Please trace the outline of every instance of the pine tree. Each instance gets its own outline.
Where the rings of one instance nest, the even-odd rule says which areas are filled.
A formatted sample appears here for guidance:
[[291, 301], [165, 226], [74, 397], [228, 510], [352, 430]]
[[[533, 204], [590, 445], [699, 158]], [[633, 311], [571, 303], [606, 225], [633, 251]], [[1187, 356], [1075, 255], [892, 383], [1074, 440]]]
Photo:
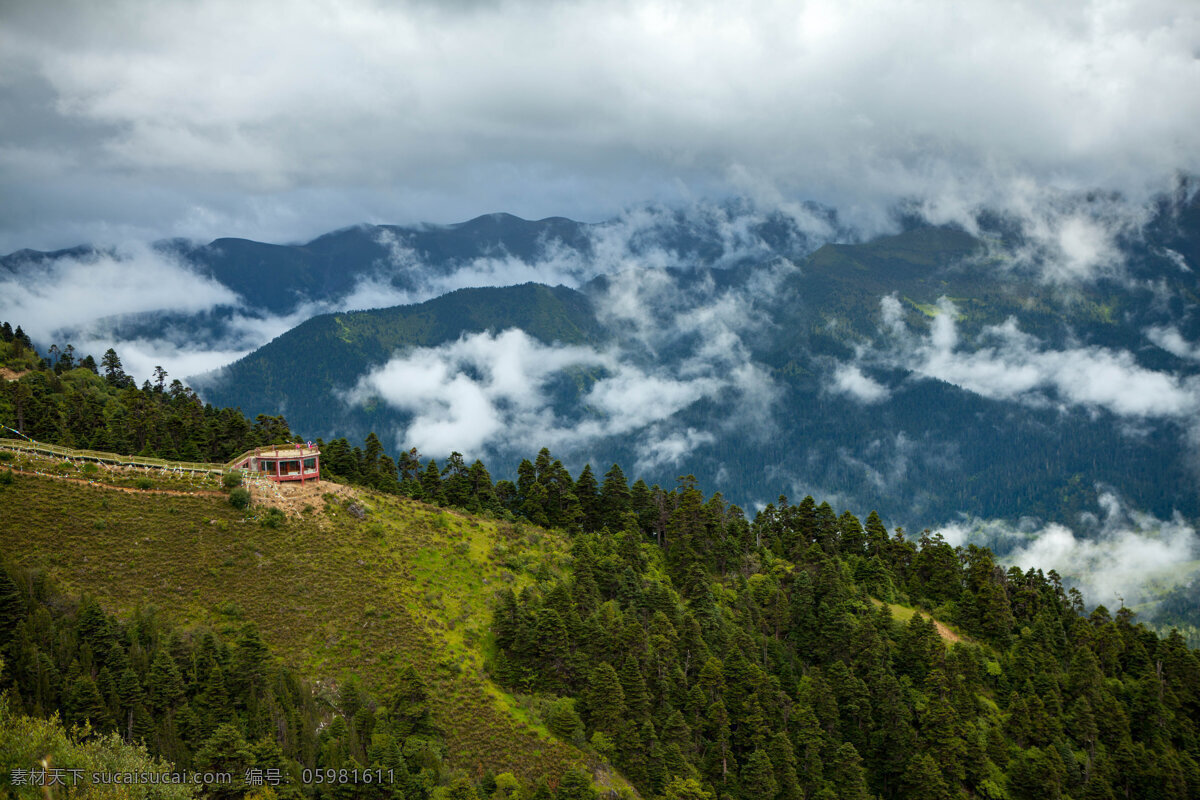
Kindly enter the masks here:
[[675, 776], [667, 785], [664, 790], [664, 800], [715, 800], [714, 795], [708, 791], [695, 779]]
[[427, 690], [423, 680], [411, 664], [406, 664], [399, 672], [396, 682], [396, 689], [391, 698], [389, 709], [397, 735], [403, 736], [427, 733], [431, 730], [430, 714]]
[[422, 498], [425, 502], [438, 505], [445, 505], [445, 498], [443, 492], [440, 471], [435, 460], [431, 458], [421, 476]]
[[255, 756], [242, 734], [234, 724], [222, 724], [206, 739], [195, 755], [195, 770], [202, 772], [225, 772], [234, 776], [234, 781], [228, 784], [212, 784], [206, 787], [213, 798], [238, 798], [243, 794], [242, 778], [250, 767], [254, 766]]
[[136, 674], [132, 668], [126, 668], [121, 673], [117, 687], [117, 693], [120, 703], [121, 716], [118, 722], [123, 737], [128, 742], [148, 739], [152, 736], [153, 730], [145, 706], [145, 694]]
[[233, 668], [230, 673], [230, 682], [232, 691], [244, 702], [246, 698], [261, 693], [266, 684], [266, 672], [268, 664], [269, 652], [256, 627], [252, 623], [244, 626], [239, 637], [233, 660]]
[[25, 617], [25, 606], [18, 587], [2, 564], [0, 564], [0, 643], [6, 643], [12, 640], [19, 625]]
[[572, 767], [562, 776], [556, 795], [556, 800], [596, 800], [597, 794], [593, 787], [590, 778], [579, 767]]
[[586, 716], [589, 728], [603, 732], [611, 738], [615, 737], [621, 727], [626, 715], [624, 692], [616, 672], [608, 662], [602, 662], [593, 668], [589, 676], [587, 689], [584, 697]]
[[624, 474], [619, 465], [614, 464], [605, 475], [599, 498], [599, 511], [602, 526], [608, 528], [610, 532], [615, 533], [625, 529], [628, 521], [626, 515], [631, 512], [631, 500], [629, 488]]
[[82, 725], [89, 722], [98, 731], [109, 731], [115, 727], [103, 698], [94, 679], [86, 674], [75, 679], [68, 691], [65, 701], [65, 718], [68, 723]]
[[177, 666], [164, 647], [156, 650], [147, 682], [147, 695], [152, 708], [159, 712], [175, 707], [183, 700], [185, 693], [183, 680]]
[[448, 458], [441, 474], [443, 491], [447, 505], [462, 508], [468, 507], [471, 497], [471, 482], [468, 475], [468, 469], [461, 453], [454, 451]]
[[586, 463], [574, 486], [574, 493], [579, 503], [581, 515], [580, 522], [583, 530], [587, 532], [596, 532], [602, 527], [600, 508], [599, 487], [590, 465]]
[[480, 460], [476, 460], [471, 466], [468, 473], [470, 487], [471, 503], [470, 508], [477, 510], [492, 511], [497, 508], [497, 500], [490, 473]]
[[710, 757], [710, 775], [724, 783], [736, 766], [731, 749], [730, 719], [723, 700], [719, 698], [709, 709], [706, 721], [706, 733], [710, 743], [709, 751]]
[[778, 800], [802, 800], [803, 793], [796, 770], [795, 748], [785, 732], [781, 731], [773, 736], [770, 743], [768, 754], [774, 769], [778, 791], [777, 796]]
[[627, 712], [633, 720], [640, 721], [648, 718], [650, 708], [647, 688], [636, 657], [630, 652], [625, 658], [619, 675]]
[[927, 753], [919, 752], [911, 758], [902, 780], [904, 791], [903, 797], [907, 800], [951, 800], [951, 792], [933, 758]]
[[556, 736], [565, 741], [578, 745], [582, 744], [583, 738], [583, 724], [575, 708], [574, 699], [564, 697], [555, 701], [547, 712], [546, 719], [547, 728]]
[[104, 371], [104, 378], [110, 385], [118, 387], [124, 387], [130, 380], [124, 372], [121, 361], [119, 357], [113, 348], [109, 348], [102, 357], [100, 365]]
[[866, 547], [868, 555], [884, 557], [887, 551], [889, 538], [886, 529], [876, 511], [872, 510], [868, 515], [865, 525]]
[[224, 670], [210, 658], [204, 668], [205, 677], [200, 691], [194, 699], [193, 706], [198, 718], [200, 735], [207, 736], [219, 726], [232, 718], [232, 710]]
[[852, 744], [843, 742], [836, 750], [828, 776], [839, 800], [870, 800], [860, 756]]
[[743, 796], [749, 800], [759, 800], [765, 798], [774, 798], [779, 788], [776, 780], [771, 762], [766, 752], [761, 749], [755, 749], [744, 764], [741, 771], [741, 787]]
[[840, 547], [842, 553], [848, 555], [861, 555], [865, 547], [867, 538], [859, 521], [851, 512], [845, 511], [839, 519]]
[[630, 492], [631, 508], [638, 522], [639, 528], [644, 535], [654, 536], [660, 546], [662, 542], [660, 537], [661, 527], [657, 524], [660, 514], [659, 506], [656, 500], [656, 494], [662, 494], [656, 485], [652, 490], [642, 479], [638, 479], [631, 487]]

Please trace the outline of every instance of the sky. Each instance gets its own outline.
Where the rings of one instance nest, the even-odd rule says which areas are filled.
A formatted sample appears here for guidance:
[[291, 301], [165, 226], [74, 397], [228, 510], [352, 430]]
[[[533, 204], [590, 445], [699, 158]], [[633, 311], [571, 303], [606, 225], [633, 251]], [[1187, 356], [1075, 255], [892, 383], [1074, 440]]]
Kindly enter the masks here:
[[454, 222], [497, 210], [535, 219], [556, 214], [596, 222], [644, 202], [684, 203], [738, 194], [781, 206], [807, 199], [825, 202], [868, 230], [898, 198], [916, 199], [933, 219], [953, 219], [980, 205], [1023, 206], [1047, 192], [1101, 189], [1136, 199], [1167, 184], [1178, 171], [1200, 171], [1200, 5], [1190, 0], [1110, 0], [1074, 3], [817, 0], [810, 2], [377, 2], [350, 0], [244, 4], [214, 0], [183, 2], [8, 2], [0, 6], [0, 251], [227, 236], [291, 243], [359, 222]]

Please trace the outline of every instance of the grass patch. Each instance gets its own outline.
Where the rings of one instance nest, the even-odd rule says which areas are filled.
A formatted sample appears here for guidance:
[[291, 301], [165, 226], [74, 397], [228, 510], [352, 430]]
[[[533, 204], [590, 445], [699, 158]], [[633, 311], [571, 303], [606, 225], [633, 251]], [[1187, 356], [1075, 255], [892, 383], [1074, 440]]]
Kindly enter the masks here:
[[181, 496], [112, 490], [128, 477], [103, 468], [88, 482], [77, 465], [68, 465], [77, 482], [19, 472], [0, 504], [0, 549], [20, 566], [45, 570], [66, 591], [94, 595], [109, 611], [124, 614], [153, 604], [181, 625], [203, 624], [217, 630], [254, 621], [273, 650], [310, 679], [337, 681], [356, 674], [381, 697], [389, 692], [397, 668], [412, 662], [428, 681], [436, 722], [445, 731], [450, 763], [468, 770], [512, 771], [524, 778], [557, 777], [568, 765], [585, 763], [586, 754], [553, 738], [516, 700], [491, 682], [484, 670], [494, 592], [509, 585], [518, 590], [536, 579], [527, 569], [503, 568], [493, 556], [498, 544], [547, 575], [561, 571], [567, 557], [567, 542], [558, 534], [465, 515], [394, 497], [362, 492], [351, 505], [326, 501], [325, 512], [268, 522], [265, 516], [257, 522], [231, 506], [218, 473], [198, 484], [212, 494]]
[[954, 626], [934, 618], [932, 614], [919, 609], [894, 603], [887, 603], [872, 597], [871, 602], [879, 606], [885, 605], [889, 608], [894, 619], [907, 624], [915, 614], [919, 613], [926, 618], [932, 619], [939, 635], [948, 647], [955, 643], [971, 641], [969, 637]]

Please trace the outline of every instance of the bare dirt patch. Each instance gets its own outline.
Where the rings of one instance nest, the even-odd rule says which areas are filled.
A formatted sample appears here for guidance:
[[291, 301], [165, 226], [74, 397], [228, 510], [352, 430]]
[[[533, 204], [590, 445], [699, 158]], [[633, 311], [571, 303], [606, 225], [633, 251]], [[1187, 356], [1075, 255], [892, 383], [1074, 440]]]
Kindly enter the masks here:
[[952, 643], [962, 642], [962, 638], [943, 623], [937, 620], [933, 620], [936, 629], [939, 635], [945, 640]]
[[288, 516], [297, 517], [304, 513], [305, 509], [318, 510], [323, 507], [323, 495], [330, 494], [342, 499], [357, 497], [355, 490], [348, 486], [327, 481], [291, 482], [277, 483], [268, 479], [258, 478], [249, 478], [244, 484], [251, 494], [252, 504], [278, 508]]
[[27, 371], [16, 372], [6, 367], [0, 366], [0, 377], [7, 381], [13, 381], [18, 379], [29, 372]]

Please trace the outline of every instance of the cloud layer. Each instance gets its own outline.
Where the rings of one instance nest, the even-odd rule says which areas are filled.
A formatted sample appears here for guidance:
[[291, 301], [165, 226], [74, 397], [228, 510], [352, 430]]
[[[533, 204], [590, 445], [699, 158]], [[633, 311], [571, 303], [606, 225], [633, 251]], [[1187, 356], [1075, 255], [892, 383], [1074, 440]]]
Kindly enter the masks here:
[[[402, 351], [349, 387], [343, 397], [351, 406], [382, 402], [408, 415], [408, 422], [394, 433], [400, 446], [416, 446], [429, 455], [442, 456], [455, 449], [473, 456], [503, 448], [523, 452], [533, 443], [575, 455], [608, 437], [637, 433], [634, 468], [642, 471], [680, 462], [700, 448], [717, 441], [721, 424], [710, 410], [704, 416], [708, 431], [688, 422], [687, 410], [702, 401], [730, 410], [725, 425], [743, 437], [764, 437], [770, 433], [779, 390], [768, 369], [753, 359], [748, 340], [761, 333], [764, 323], [755, 306], [776, 293], [783, 280], [797, 272], [793, 263], [782, 260], [759, 270], [746, 284], [720, 288], [709, 274], [660, 268], [623, 272], [591, 290], [594, 309], [615, 337], [605, 348], [543, 344], [520, 330], [469, 334], [450, 344]], [[589, 262], [591, 270], [616, 270], [626, 265], [637, 237], [621, 225], [600, 231], [592, 243], [602, 253]], [[679, 253], [656, 249], [649, 257], [665, 264], [678, 263]], [[588, 386], [578, 398], [562, 384]]]
[[[1056, 405], [1102, 409], [1121, 417], [1193, 420], [1200, 409], [1200, 378], [1180, 376], [1142, 367], [1130, 352], [1093, 346], [1052, 350], [1032, 336], [1021, 331], [1015, 319], [984, 328], [971, 349], [961, 346], [955, 303], [942, 297], [927, 336], [915, 336], [904, 324], [899, 300], [889, 296], [880, 301], [883, 321], [899, 345], [884, 358], [919, 375], [936, 378], [989, 398], [1013, 400], [1037, 406]], [[1186, 345], [1176, 331], [1173, 338], [1168, 331], [1159, 338], [1164, 347]]]
[[[527, 449], [533, 444], [574, 452], [601, 438], [646, 431], [644, 462], [655, 465], [676, 461], [700, 444], [713, 442], [713, 436], [689, 430], [678, 433], [665, 424], [674, 414], [703, 398], [717, 397], [730, 383], [712, 375], [671, 376], [647, 372], [622, 360], [616, 351], [603, 352], [590, 347], [541, 344], [521, 330], [511, 329], [498, 334], [476, 333], [439, 347], [416, 348], [365, 374], [344, 398], [351, 404], [382, 402], [409, 415], [408, 425], [396, 431], [397, 447], [415, 446], [428, 455], [443, 456], [457, 450], [475, 458], [494, 448]], [[566, 374], [599, 377], [578, 400], [555, 396], [552, 383]], [[560, 414], [555, 407], [566, 404], [568, 413]]]
[[[806, 254], [837, 233], [828, 221], [808, 206], [764, 209], [745, 202], [726, 205], [698, 202], [682, 208], [635, 207], [605, 222], [582, 228], [580, 241], [570, 246], [557, 239], [546, 240], [530, 254], [516, 255], [496, 246], [473, 255], [434, 260], [414, 247], [415, 235], [402, 229], [380, 227], [372, 233], [386, 255], [364, 268], [351, 289], [337, 296], [297, 297], [293, 309], [278, 315], [255, 308], [226, 287], [201, 275], [177, 253], [133, 242], [100, 253], [18, 266], [15, 274], [0, 273], [0, 317], [24, 326], [40, 346], [69, 341], [83, 352], [100, 353], [112, 345], [122, 355], [127, 371], [144, 380], [159, 363], [178, 376], [196, 375], [229, 363], [316, 314], [418, 303], [458, 289], [535, 282], [579, 288], [598, 275], [619, 276], [598, 299], [602, 313], [662, 341], [679, 336], [670, 332], [685, 321], [689, 335], [712, 334], [709, 351], [738, 342], [728, 331], [745, 326], [738, 316], [750, 301], [747, 293], [715, 295], [711, 281], [682, 292], [668, 268], [720, 267], [768, 258], [781, 248], [792, 254]], [[777, 264], [761, 278], [768, 291], [780, 268]], [[759, 232], [767, 225], [774, 231], [769, 243]], [[670, 320], [662, 319], [662, 308], [673, 308]], [[741, 354], [722, 354], [722, 362]]]
[[1136, 195], [1180, 170], [1200, 171], [1194, 120], [1200, 117], [1200, 13], [1189, 0], [1098, 0], [1066, 6], [998, 1], [950, 7], [934, 0], [788, 3], [540, 2], [380, 4], [366, 0], [241, 4], [221, 0], [175, 5], [132, 0], [48, 4], [29, 1], [6, 3], [0, 14], [0, 172], [0, 250], [171, 235], [296, 240], [345, 224], [367, 221], [453, 220], [501, 208], [529, 217], [604, 218], [630, 203], [738, 193], [781, 202], [815, 197], [868, 222], [899, 197], [922, 198], [930, 215], [954, 217], [981, 203], [1007, 204], [1029, 195], [1028, 186], [1117, 189]]
[[[143, 245], [131, 244], [113, 251], [86, 256], [62, 258], [22, 270], [18, 275], [0, 272], [0, 318], [21, 326], [43, 349], [51, 343], [74, 344], [81, 355], [91, 354], [98, 359], [107, 347], [117, 346], [127, 371], [141, 379], [148, 378], [155, 365], [165, 365], [170, 373], [178, 377], [217, 367], [243, 355], [246, 349], [189, 341], [187, 335], [118, 341], [101, 321], [123, 316], [171, 314], [194, 315], [241, 304], [238, 296], [220, 283], [197, 274], [189, 265]], [[246, 331], [253, 342], [270, 331]], [[254, 327], [254, 321], [242, 319], [243, 326]]]
[[1087, 514], [1073, 527], [1057, 524], [1042, 526], [1029, 520], [1015, 526], [1000, 520], [974, 520], [945, 526], [939, 530], [950, 543], [958, 545], [973, 542], [992, 547], [1006, 564], [1028, 569], [1055, 570], [1083, 592], [1088, 603], [1114, 607], [1123, 604], [1132, 606], [1152, 597], [1155, 590], [1176, 585], [1200, 567], [1200, 540], [1194, 527], [1176, 515], [1172, 520], [1159, 520], [1152, 515], [1127, 508], [1113, 493], [1101, 492], [1099, 514]]

